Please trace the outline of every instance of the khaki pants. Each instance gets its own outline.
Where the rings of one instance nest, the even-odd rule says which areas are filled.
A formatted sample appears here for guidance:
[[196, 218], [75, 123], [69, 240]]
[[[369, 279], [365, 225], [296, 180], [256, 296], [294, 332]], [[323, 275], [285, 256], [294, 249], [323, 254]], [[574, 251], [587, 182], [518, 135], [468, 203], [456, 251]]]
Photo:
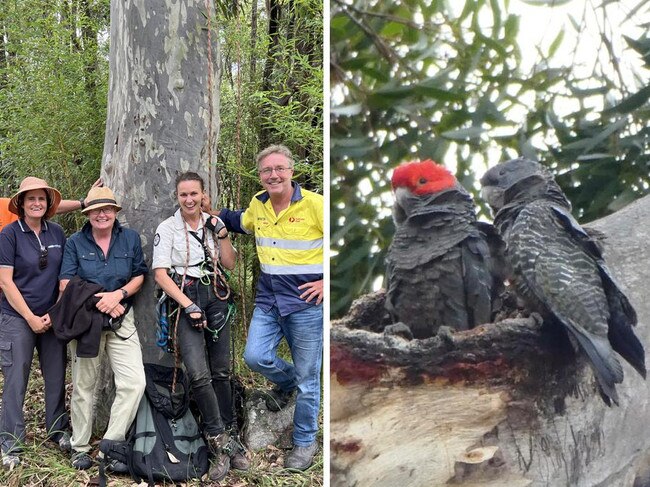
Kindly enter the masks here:
[[116, 395], [111, 408], [109, 423], [103, 438], [112, 440], [123, 441], [127, 431], [135, 417], [145, 388], [145, 377], [140, 343], [135, 327], [133, 310], [131, 309], [123, 319], [122, 325], [117, 334], [128, 339], [124, 340], [111, 331], [102, 331], [98, 358], [80, 358], [76, 356], [77, 341], [73, 341], [69, 344], [72, 360], [72, 379], [73, 387], [70, 406], [71, 412], [72, 434], [71, 442], [73, 450], [89, 452], [91, 448], [90, 443], [93, 424], [93, 396], [102, 358], [105, 353], [113, 372], [116, 388]]

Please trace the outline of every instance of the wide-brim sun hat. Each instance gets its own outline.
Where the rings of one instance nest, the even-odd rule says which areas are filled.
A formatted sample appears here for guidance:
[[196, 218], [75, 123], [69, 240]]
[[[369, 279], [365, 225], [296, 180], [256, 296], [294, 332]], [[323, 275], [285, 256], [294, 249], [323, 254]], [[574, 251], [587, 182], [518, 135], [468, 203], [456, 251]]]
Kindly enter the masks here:
[[20, 184], [18, 192], [11, 197], [8, 208], [10, 212], [19, 215], [18, 203], [18, 199], [20, 195], [29, 191], [41, 189], [46, 191], [50, 204], [44, 216], [46, 218], [50, 218], [55, 214], [60, 202], [62, 198], [60, 192], [56, 189], [50, 186], [45, 180], [35, 177], [30, 176], [23, 179]]
[[86, 206], [82, 211], [82, 213], [86, 214], [92, 210], [108, 206], [114, 207], [116, 212], [122, 210], [121, 206], [117, 204], [113, 191], [107, 187], [94, 187], [90, 189], [86, 198]]

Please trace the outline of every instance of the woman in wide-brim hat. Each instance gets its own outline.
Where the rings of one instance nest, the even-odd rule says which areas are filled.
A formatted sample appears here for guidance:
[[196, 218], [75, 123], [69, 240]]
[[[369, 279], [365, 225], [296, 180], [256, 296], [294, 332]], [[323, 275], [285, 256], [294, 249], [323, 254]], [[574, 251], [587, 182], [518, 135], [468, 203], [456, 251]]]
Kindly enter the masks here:
[[65, 408], [65, 382], [66, 354], [65, 345], [58, 341], [52, 330], [48, 309], [56, 302], [58, 295], [58, 277], [66, 239], [63, 230], [58, 224], [47, 221], [54, 214], [61, 200], [61, 194], [45, 181], [35, 177], [26, 177], [21, 183], [19, 189], [9, 202], [9, 210], [19, 216], [18, 220], [4, 227], [0, 235], [0, 286], [2, 290], [0, 329], [0, 350], [4, 382], [0, 420], [0, 440], [3, 466], [10, 468], [20, 463], [21, 446], [25, 437], [25, 426], [23, 406], [34, 349], [38, 350], [39, 361], [45, 384], [45, 412], [46, 428], [51, 439], [59, 443], [59, 447], [65, 450], [69, 449], [68, 418]]
[[[119, 330], [105, 329], [101, 332], [98, 345], [99, 355], [95, 357], [79, 356], [83, 344], [77, 340], [70, 341], [70, 354], [75, 357], [72, 363], [73, 389], [70, 403], [72, 424], [72, 466], [84, 471], [95, 464], [90, 454], [93, 423], [93, 395], [100, 368], [100, 356], [106, 355], [114, 373], [116, 392], [104, 440], [124, 441], [129, 427], [134, 419], [145, 388], [145, 379], [141, 348], [131, 305], [134, 295], [141, 289], [147, 269], [144, 259], [139, 234], [131, 229], [122, 227], [115, 217], [120, 209], [112, 190], [106, 187], [95, 187], [90, 190], [86, 198], [86, 207], [82, 210], [89, 220], [81, 230], [72, 235], [66, 243], [60, 277], [60, 289], [65, 292], [73, 292], [77, 282], [69, 283], [76, 276], [84, 281], [100, 285], [105, 291], [94, 295], [100, 298], [95, 305], [98, 311], [109, 316], [114, 324], [120, 322]], [[107, 465], [107, 469], [119, 473], [128, 473], [128, 466], [114, 460]]]
[[9, 211], [23, 218], [25, 214], [22, 202], [27, 192], [40, 189], [45, 191], [47, 198], [47, 208], [42, 218], [49, 219], [54, 215], [61, 201], [61, 195], [58, 190], [49, 186], [45, 180], [31, 176], [23, 179], [20, 185], [18, 192], [10, 198], [9, 207]]

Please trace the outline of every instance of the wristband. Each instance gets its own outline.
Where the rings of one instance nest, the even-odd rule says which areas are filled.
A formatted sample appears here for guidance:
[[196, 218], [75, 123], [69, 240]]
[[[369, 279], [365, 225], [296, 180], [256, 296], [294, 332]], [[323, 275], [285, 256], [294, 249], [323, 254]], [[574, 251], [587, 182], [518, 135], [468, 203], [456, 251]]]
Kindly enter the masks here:
[[85, 200], [86, 199], [82, 197], [79, 201], [80, 203], [80, 209], [83, 210], [86, 208]]
[[228, 238], [229, 234], [228, 231], [225, 235], [225, 236], [222, 237], [218, 235], [217, 236], [218, 239], [224, 239]]

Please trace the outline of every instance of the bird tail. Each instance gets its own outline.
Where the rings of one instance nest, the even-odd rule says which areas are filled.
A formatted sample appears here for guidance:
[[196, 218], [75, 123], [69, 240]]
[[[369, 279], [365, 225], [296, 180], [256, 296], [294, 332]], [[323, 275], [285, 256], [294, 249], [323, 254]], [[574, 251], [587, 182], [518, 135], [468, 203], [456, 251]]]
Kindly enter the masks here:
[[628, 299], [618, 286], [603, 263], [599, 263], [599, 268], [608, 302], [610, 313], [608, 332], [608, 337], [613, 349], [619, 354], [645, 379], [646, 377], [645, 354], [643, 345], [634, 333], [633, 326], [637, 325], [637, 314]]
[[568, 328], [588, 357], [592, 368], [598, 381], [599, 391], [605, 402], [611, 406], [610, 400], [619, 406], [619, 400], [615, 385], [622, 382], [624, 374], [622, 366], [616, 356], [614, 351], [608, 341], [607, 337], [601, 337], [586, 333], [570, 325]]

